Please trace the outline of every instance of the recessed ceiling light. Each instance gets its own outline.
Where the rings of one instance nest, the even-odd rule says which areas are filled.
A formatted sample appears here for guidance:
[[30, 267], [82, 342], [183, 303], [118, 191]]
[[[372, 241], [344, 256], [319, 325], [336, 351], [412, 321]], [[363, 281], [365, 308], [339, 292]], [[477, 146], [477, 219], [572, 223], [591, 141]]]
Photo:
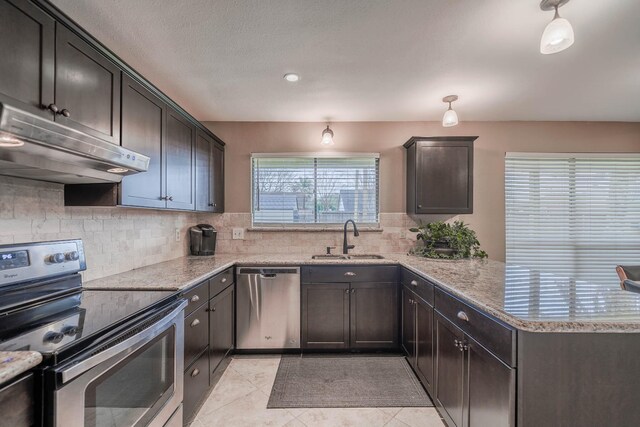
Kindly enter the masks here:
[[283, 78], [289, 82], [296, 82], [300, 80], [300, 76], [298, 74], [294, 73], [288, 73], [284, 75]]
[[108, 169], [107, 172], [114, 173], [124, 173], [129, 171], [129, 169], [119, 167], [115, 167], [115, 168]]
[[24, 145], [24, 142], [10, 135], [4, 134], [0, 136], [0, 147], [19, 147]]

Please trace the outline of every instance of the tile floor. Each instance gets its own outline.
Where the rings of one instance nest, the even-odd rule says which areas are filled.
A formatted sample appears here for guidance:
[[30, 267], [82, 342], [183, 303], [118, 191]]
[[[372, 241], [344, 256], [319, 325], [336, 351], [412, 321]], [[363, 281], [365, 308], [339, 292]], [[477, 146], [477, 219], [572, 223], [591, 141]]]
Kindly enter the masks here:
[[266, 409], [267, 403], [280, 361], [280, 356], [241, 356], [234, 358], [196, 417], [191, 427], [226, 426], [224, 427], [263, 426], [312, 427], [321, 426], [339, 427], [356, 426], [375, 427], [379, 426], [396, 427], [440, 427], [444, 426], [435, 408], [317, 408]]

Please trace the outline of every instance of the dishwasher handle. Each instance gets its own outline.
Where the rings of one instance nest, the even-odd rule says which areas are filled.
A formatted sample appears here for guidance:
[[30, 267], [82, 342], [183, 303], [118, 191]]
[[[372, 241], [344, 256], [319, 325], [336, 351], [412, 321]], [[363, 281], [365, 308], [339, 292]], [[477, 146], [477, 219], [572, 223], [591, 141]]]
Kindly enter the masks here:
[[258, 275], [262, 278], [271, 279], [276, 277], [279, 275], [300, 275], [300, 267], [240, 267], [238, 270], [238, 276], [249, 275]]

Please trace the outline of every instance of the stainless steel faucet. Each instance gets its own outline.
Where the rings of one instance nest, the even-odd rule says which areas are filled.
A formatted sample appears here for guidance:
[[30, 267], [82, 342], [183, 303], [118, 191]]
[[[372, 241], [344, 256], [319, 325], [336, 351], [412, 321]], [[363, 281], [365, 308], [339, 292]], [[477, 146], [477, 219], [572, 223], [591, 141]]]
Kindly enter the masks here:
[[343, 243], [343, 254], [348, 254], [349, 249], [351, 249], [355, 248], [355, 245], [350, 245], [348, 244], [347, 235], [347, 229], [348, 225], [350, 222], [353, 224], [354, 234], [355, 237], [359, 236], [359, 233], [355, 222], [351, 219], [350, 219], [345, 222], [344, 226]]

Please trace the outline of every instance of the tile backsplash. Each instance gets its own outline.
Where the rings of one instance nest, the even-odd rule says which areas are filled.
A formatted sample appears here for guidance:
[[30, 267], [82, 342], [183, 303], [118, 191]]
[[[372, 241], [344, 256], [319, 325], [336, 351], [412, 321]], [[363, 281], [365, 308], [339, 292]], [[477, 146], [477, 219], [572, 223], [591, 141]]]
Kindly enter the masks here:
[[[64, 185], [0, 176], [0, 244], [79, 238], [83, 240], [87, 259], [87, 270], [84, 274], [85, 281], [172, 259], [186, 255], [188, 251], [187, 228], [196, 223], [197, 214], [187, 212], [170, 212], [144, 209], [64, 207]], [[175, 240], [175, 229], [179, 229], [180, 241]]]
[[[225, 253], [258, 254], [262, 253], [285, 254], [289, 253], [324, 254], [327, 246], [335, 246], [333, 253], [342, 253], [343, 229], [335, 231], [260, 231], [248, 230], [251, 226], [251, 213], [226, 213], [221, 215], [202, 215], [201, 220], [211, 223], [218, 231], [217, 252]], [[348, 233], [349, 243], [355, 245], [354, 253], [405, 253], [416, 244], [415, 235], [407, 230], [416, 224], [413, 219], [404, 213], [380, 213], [380, 222], [382, 231], [362, 231], [367, 227], [361, 226], [360, 236], [355, 238], [350, 225]], [[244, 240], [232, 240], [232, 228], [244, 228]]]
[[[211, 223], [218, 231], [217, 253], [255, 254], [264, 253], [284, 254], [289, 253], [324, 253], [327, 246], [335, 246], [334, 253], [341, 253], [342, 231], [303, 232], [299, 231], [278, 232], [268, 231], [249, 231], [251, 224], [251, 213], [199, 214], [189, 212], [167, 211], [115, 207], [109, 208], [64, 207], [64, 185], [0, 176], [0, 244], [79, 238], [83, 240], [87, 259], [87, 270], [84, 274], [85, 281], [188, 255], [188, 227], [198, 223]], [[407, 230], [415, 222], [404, 213], [380, 213], [382, 231], [374, 232], [362, 231], [359, 237], [354, 237], [350, 228], [349, 241], [356, 246], [353, 253], [392, 253], [405, 252], [415, 245], [415, 236]], [[244, 240], [231, 240], [232, 228], [241, 228], [245, 229]], [[176, 229], [179, 230], [180, 241], [175, 240]]]

